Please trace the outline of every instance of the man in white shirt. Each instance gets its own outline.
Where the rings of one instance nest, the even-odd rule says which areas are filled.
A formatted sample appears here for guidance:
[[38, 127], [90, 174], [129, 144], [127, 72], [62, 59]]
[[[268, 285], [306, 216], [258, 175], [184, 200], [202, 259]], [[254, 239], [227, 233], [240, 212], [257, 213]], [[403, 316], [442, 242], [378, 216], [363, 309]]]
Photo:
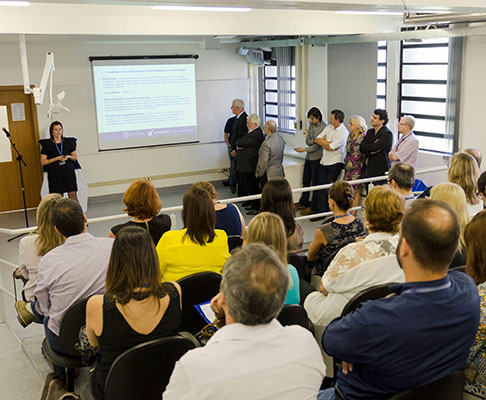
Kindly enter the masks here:
[[[341, 110], [331, 110], [330, 123], [316, 138], [315, 143], [321, 145], [323, 150], [318, 176], [318, 184], [320, 185], [335, 182], [344, 166], [344, 160], [346, 153], [346, 145], [349, 132], [343, 123], [345, 115]], [[327, 190], [321, 190], [313, 192], [313, 199], [309, 208], [303, 211], [301, 215], [309, 215], [315, 213], [325, 212], [329, 210]]]
[[234, 253], [224, 266], [221, 291], [212, 301], [212, 307], [218, 315], [224, 313], [226, 325], [215, 333], [206, 346], [189, 351], [177, 362], [168, 386], [163, 396], [163, 400], [223, 400], [244, 399], [315, 400], [320, 386], [325, 375], [325, 368], [320, 350], [312, 334], [300, 326], [283, 326], [275, 319], [282, 308], [288, 288], [289, 278], [287, 268], [279, 259], [273, 250], [262, 244], [249, 244]]

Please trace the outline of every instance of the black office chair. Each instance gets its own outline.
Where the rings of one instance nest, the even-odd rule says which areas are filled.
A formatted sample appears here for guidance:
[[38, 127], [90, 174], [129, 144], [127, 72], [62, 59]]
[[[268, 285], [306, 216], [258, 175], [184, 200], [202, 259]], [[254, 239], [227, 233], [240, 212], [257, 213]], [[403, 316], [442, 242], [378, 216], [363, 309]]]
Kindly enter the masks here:
[[312, 323], [308, 317], [306, 310], [300, 305], [293, 304], [284, 306], [281, 311], [277, 317], [277, 319], [283, 326], [294, 325], [298, 325], [303, 327], [309, 330], [314, 335], [314, 327]]
[[190, 275], [183, 278], [178, 281], [182, 291], [182, 318], [180, 330], [187, 331], [193, 334], [198, 333], [207, 323], [194, 306], [209, 301], [219, 292], [221, 280], [221, 275], [214, 272], [203, 272], [196, 274]]
[[360, 307], [362, 303], [368, 300], [376, 300], [385, 297], [394, 292], [392, 292], [389, 287], [395, 283], [386, 283], [373, 286], [366, 289], [357, 294], [348, 301], [341, 314], [341, 316], [346, 315], [351, 312], [354, 311]]
[[117, 357], [110, 368], [105, 385], [105, 400], [131, 400], [135, 399], [152, 400], [160, 400], [168, 384], [176, 362], [188, 351], [198, 346], [195, 338], [191, 339], [184, 335], [178, 335], [157, 339], [140, 344], [126, 351]]
[[67, 388], [70, 392], [74, 391], [74, 373], [76, 368], [80, 368], [86, 366], [83, 362], [81, 355], [75, 346], [79, 339], [79, 329], [86, 324], [86, 304], [88, 299], [83, 299], [75, 303], [65, 312], [60, 325], [59, 339], [62, 346], [65, 351], [60, 353], [52, 349], [47, 339], [44, 339], [42, 346], [42, 352], [46, 359], [51, 363], [65, 368], [66, 372], [66, 378]]
[[388, 400], [462, 400], [465, 381], [465, 375], [463, 370], [458, 370], [438, 380], [417, 388], [414, 388], [393, 396]]
[[231, 252], [235, 249], [241, 247], [243, 243], [243, 240], [241, 236], [237, 235], [231, 235], [229, 236], [228, 237], [228, 244], [229, 252]]
[[297, 271], [299, 276], [299, 279], [303, 279], [307, 281], [311, 280], [310, 279], [310, 269], [307, 268], [307, 261], [306, 257], [299, 254], [293, 253], [287, 255], [287, 262], [296, 268]]

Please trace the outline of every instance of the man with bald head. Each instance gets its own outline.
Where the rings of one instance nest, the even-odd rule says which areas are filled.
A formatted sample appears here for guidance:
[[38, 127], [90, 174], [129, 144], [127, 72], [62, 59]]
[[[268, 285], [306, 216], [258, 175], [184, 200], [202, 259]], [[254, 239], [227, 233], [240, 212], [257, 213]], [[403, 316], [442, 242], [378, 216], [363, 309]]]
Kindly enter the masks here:
[[419, 148], [419, 142], [413, 131], [416, 122], [414, 116], [405, 115], [400, 120], [398, 124], [398, 130], [400, 137], [392, 149], [388, 156], [392, 166], [399, 162], [405, 163], [410, 165], [416, 167]]
[[[412, 203], [404, 216], [399, 242], [396, 252], [398, 261], [405, 274], [406, 283], [390, 285], [392, 296], [378, 300], [365, 302], [359, 309], [343, 317], [337, 318], [328, 325], [322, 340], [323, 348], [326, 353], [344, 361], [342, 371], [338, 371], [337, 386], [347, 400], [386, 398], [398, 393], [436, 381], [466, 366], [469, 350], [475, 339], [479, 320], [479, 297], [475, 283], [467, 274], [457, 271], [447, 271], [457, 248], [460, 232], [459, 218], [455, 212], [443, 202], [426, 199], [421, 199]], [[339, 399], [333, 388], [322, 391], [318, 396], [318, 400]]]
[[264, 130], [265, 138], [264, 142], [261, 144], [258, 155], [258, 161], [256, 171], [256, 177], [259, 178], [261, 186], [264, 186], [268, 179], [285, 177], [284, 169], [282, 164], [284, 155], [285, 141], [277, 132], [277, 126], [275, 120], [267, 120], [263, 126]]
[[476, 161], [478, 165], [479, 170], [481, 170], [482, 157], [481, 153], [478, 149], [472, 148], [468, 148], [464, 150], [464, 153], [470, 154]]

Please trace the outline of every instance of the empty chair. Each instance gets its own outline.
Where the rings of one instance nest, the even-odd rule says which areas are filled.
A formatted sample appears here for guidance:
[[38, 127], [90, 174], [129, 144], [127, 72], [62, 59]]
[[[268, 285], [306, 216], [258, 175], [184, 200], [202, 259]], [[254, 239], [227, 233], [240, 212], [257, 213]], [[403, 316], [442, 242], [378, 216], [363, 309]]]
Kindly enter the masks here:
[[52, 349], [48, 341], [45, 338], [42, 344], [42, 352], [48, 361], [54, 364], [66, 368], [66, 378], [67, 388], [70, 392], [74, 390], [74, 369], [85, 366], [79, 352], [74, 346], [79, 340], [79, 331], [81, 327], [85, 325], [86, 313], [86, 305], [87, 299], [83, 299], [73, 304], [65, 313], [62, 320], [60, 328], [59, 339], [62, 346], [65, 351], [64, 353], [60, 353]]
[[180, 329], [194, 334], [200, 331], [207, 323], [199, 313], [195, 307], [195, 305], [209, 301], [220, 292], [219, 291], [221, 280], [221, 275], [213, 272], [203, 272], [182, 278], [178, 282], [181, 287], [182, 295], [182, 320]]
[[312, 323], [309, 319], [305, 310], [301, 305], [292, 304], [284, 306], [281, 311], [277, 317], [277, 319], [283, 326], [294, 325], [298, 325], [307, 329], [312, 333], [314, 333], [314, 331]]
[[196, 347], [196, 341], [179, 335], [157, 339], [137, 345], [118, 356], [111, 366], [105, 385], [105, 400], [131, 400], [135, 399], [152, 400], [160, 400], [168, 383], [176, 362], [188, 351]]

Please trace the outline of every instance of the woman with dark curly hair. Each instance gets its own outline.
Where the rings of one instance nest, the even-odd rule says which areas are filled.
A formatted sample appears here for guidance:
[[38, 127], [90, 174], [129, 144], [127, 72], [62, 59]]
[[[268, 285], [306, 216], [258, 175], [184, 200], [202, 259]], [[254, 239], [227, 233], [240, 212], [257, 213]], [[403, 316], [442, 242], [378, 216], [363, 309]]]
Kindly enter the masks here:
[[124, 210], [128, 215], [132, 217], [132, 220], [125, 223], [117, 225], [111, 228], [109, 235], [111, 237], [115, 237], [121, 229], [127, 226], [138, 226], [148, 231], [156, 246], [163, 234], [171, 229], [171, 220], [168, 214], [158, 214], [162, 206], [160, 198], [154, 186], [148, 180], [142, 179], [132, 183], [125, 193], [123, 200], [126, 207]]
[[99, 356], [91, 381], [92, 392], [96, 400], [104, 399], [104, 386], [110, 368], [115, 359], [123, 352], [141, 343], [177, 333], [181, 319], [181, 287], [175, 282], [162, 283], [158, 259], [153, 242], [146, 230], [139, 227], [129, 226], [121, 230], [114, 241], [106, 277], [106, 293], [102, 295], [94, 295], [88, 300], [86, 308], [86, 331], [91, 345], [98, 348]]
[[334, 318], [340, 315], [347, 302], [355, 295], [365, 289], [374, 285], [390, 282], [404, 282], [404, 274], [397, 261], [395, 252], [398, 244], [398, 235], [400, 223], [404, 214], [405, 202], [403, 196], [384, 186], [376, 186], [371, 190], [366, 199], [364, 216], [369, 235], [359, 242], [349, 244], [339, 251], [322, 277], [320, 290], [309, 294], [305, 300], [304, 307], [313, 323], [318, 326], [325, 327]]
[[268, 181], [264, 187], [262, 192], [260, 212], [270, 212], [278, 215], [283, 221], [287, 237], [287, 248], [289, 253], [299, 253], [303, 244], [303, 232], [302, 227], [294, 221], [296, 211], [293, 200], [293, 196], [290, 184], [285, 178], [275, 178]]

